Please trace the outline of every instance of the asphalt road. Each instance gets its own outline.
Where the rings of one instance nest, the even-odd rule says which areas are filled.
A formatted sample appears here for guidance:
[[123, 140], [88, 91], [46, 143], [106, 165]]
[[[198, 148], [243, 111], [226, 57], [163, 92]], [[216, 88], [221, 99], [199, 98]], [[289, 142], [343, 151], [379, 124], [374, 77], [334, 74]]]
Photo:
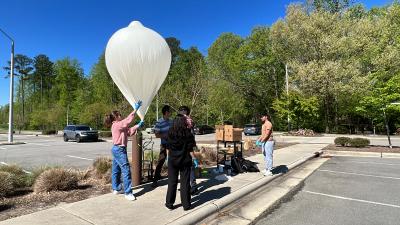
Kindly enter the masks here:
[[351, 157], [335, 157], [326, 162], [305, 181], [305, 185], [301, 191], [294, 196], [292, 200], [283, 204], [277, 209], [259, 221], [256, 225], [265, 225], [269, 224], [278, 225], [359, 225], [396, 225], [400, 224], [400, 197], [399, 193], [400, 181], [400, 159], [391, 159]]
[[[14, 141], [27, 143], [19, 145], [0, 145], [0, 164], [17, 164], [29, 171], [33, 168], [47, 165], [54, 166], [60, 166], [84, 169], [90, 166], [97, 157], [104, 156], [110, 156], [110, 150], [113, 145], [109, 142], [90, 142], [78, 143], [71, 141], [64, 143], [61, 136], [25, 135], [14, 135]], [[335, 136], [309, 137], [302, 137], [284, 136], [277, 132], [275, 132], [275, 139], [279, 142], [314, 143], [333, 143]], [[205, 135], [196, 135], [196, 139], [198, 143], [205, 142], [209, 143], [215, 139], [215, 134], [209, 134]], [[388, 143], [384, 136], [376, 136], [374, 137], [367, 137], [371, 140], [371, 144], [379, 144], [384, 145]], [[152, 137], [154, 151], [159, 151], [160, 139], [156, 139], [153, 135], [145, 135], [145, 140], [149, 140], [148, 138]], [[400, 146], [400, 137], [393, 137], [392, 144]], [[0, 142], [7, 142], [7, 134], [0, 134]], [[243, 136], [243, 139], [249, 138], [254, 140], [259, 136]], [[130, 152], [131, 147], [129, 141], [128, 154], [132, 153]]]

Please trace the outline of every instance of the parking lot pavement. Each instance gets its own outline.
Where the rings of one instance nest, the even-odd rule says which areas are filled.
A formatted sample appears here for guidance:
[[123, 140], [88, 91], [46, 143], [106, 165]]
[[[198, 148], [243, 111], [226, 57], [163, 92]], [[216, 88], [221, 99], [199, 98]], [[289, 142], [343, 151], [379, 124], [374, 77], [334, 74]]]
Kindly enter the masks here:
[[44, 166], [61, 166], [84, 169], [91, 165], [94, 159], [100, 156], [106, 156], [110, 154], [109, 152], [111, 148], [111, 143], [105, 142], [89, 142], [85, 143], [67, 142], [63, 142], [62, 137], [24, 136], [16, 136], [16, 140], [25, 142], [27, 144], [11, 145], [0, 145], [0, 163], [5, 164], [16, 164], [21, 166], [28, 171], [34, 168]]
[[275, 225], [318, 225], [322, 224], [333, 225], [353, 225], [357, 224], [368, 225], [396, 225], [400, 224], [400, 197], [399, 193], [400, 181], [400, 159], [363, 158], [357, 157], [335, 157], [326, 162], [305, 181], [305, 185], [302, 190], [298, 193], [289, 201], [283, 204], [277, 209], [257, 222], [258, 225], [274, 224]]

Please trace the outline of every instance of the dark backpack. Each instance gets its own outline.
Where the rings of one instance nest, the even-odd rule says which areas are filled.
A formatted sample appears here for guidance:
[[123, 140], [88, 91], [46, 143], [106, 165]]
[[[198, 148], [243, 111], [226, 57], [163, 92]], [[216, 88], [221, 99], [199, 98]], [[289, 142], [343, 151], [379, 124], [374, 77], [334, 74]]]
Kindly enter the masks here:
[[244, 159], [242, 162], [242, 166], [243, 170], [247, 171], [248, 172], [259, 172], [259, 170], [255, 162], [253, 162], [249, 160]]
[[241, 164], [242, 159], [237, 157], [232, 157], [231, 162], [232, 171], [235, 173], [241, 173], [245, 172], [242, 168], [242, 162]]

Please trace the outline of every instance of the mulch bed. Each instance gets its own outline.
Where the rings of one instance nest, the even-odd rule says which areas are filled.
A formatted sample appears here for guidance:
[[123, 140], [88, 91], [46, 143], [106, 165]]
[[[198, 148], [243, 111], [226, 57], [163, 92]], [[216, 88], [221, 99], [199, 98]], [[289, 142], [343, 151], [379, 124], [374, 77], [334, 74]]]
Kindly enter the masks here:
[[105, 184], [99, 180], [93, 179], [89, 179], [79, 183], [79, 187], [77, 190], [69, 191], [60, 191], [45, 193], [35, 194], [31, 189], [19, 190], [11, 196], [8, 196], [4, 198], [0, 198], [0, 221], [9, 219], [15, 217], [28, 214], [46, 209], [57, 206], [61, 203], [71, 203], [108, 193], [110, 193], [111, 188], [111, 184]]
[[395, 146], [391, 149], [387, 146], [379, 146], [371, 145], [364, 147], [361, 148], [351, 147], [338, 146], [334, 144], [331, 144], [326, 147], [322, 150], [342, 151], [347, 151], [366, 152], [375, 152], [382, 153], [380, 152], [387, 153], [400, 153], [400, 147]]

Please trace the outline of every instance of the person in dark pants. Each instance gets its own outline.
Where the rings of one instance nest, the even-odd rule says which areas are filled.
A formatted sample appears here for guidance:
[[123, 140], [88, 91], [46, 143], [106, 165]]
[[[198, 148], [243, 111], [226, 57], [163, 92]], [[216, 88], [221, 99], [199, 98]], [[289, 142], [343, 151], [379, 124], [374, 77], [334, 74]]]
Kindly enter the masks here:
[[[186, 118], [188, 127], [190, 129], [192, 134], [195, 135], [194, 132], [194, 123], [191, 117], [190, 116], [190, 108], [186, 106], [180, 106], [178, 110], [178, 114], [180, 114], [184, 116]], [[199, 167], [197, 166], [199, 165], [195, 165], [191, 167], [190, 180], [191, 192], [190, 190], [191, 195], [195, 195], [199, 193], [199, 190], [197, 186], [195, 174], [195, 168]], [[195, 143], [194, 148], [197, 149], [196, 142]]]
[[193, 152], [193, 148], [195, 145], [195, 141], [194, 136], [188, 126], [186, 117], [182, 115], [178, 114], [169, 130], [168, 137], [168, 144], [167, 146], [169, 151], [168, 168], [168, 187], [165, 206], [169, 209], [174, 209], [174, 203], [175, 203], [178, 180], [178, 175], [180, 175], [180, 193], [182, 205], [185, 211], [191, 209], [190, 179], [190, 174], [193, 163], [198, 164]]
[[154, 131], [157, 138], [161, 138], [160, 152], [159, 157], [158, 164], [157, 164], [152, 185], [154, 188], [158, 186], [157, 182], [161, 177], [161, 173], [162, 167], [167, 157], [167, 147], [166, 149], [167, 143], [168, 132], [173, 120], [170, 119], [171, 113], [171, 109], [169, 105], [164, 105], [162, 109], [162, 111], [163, 117], [157, 121]]

